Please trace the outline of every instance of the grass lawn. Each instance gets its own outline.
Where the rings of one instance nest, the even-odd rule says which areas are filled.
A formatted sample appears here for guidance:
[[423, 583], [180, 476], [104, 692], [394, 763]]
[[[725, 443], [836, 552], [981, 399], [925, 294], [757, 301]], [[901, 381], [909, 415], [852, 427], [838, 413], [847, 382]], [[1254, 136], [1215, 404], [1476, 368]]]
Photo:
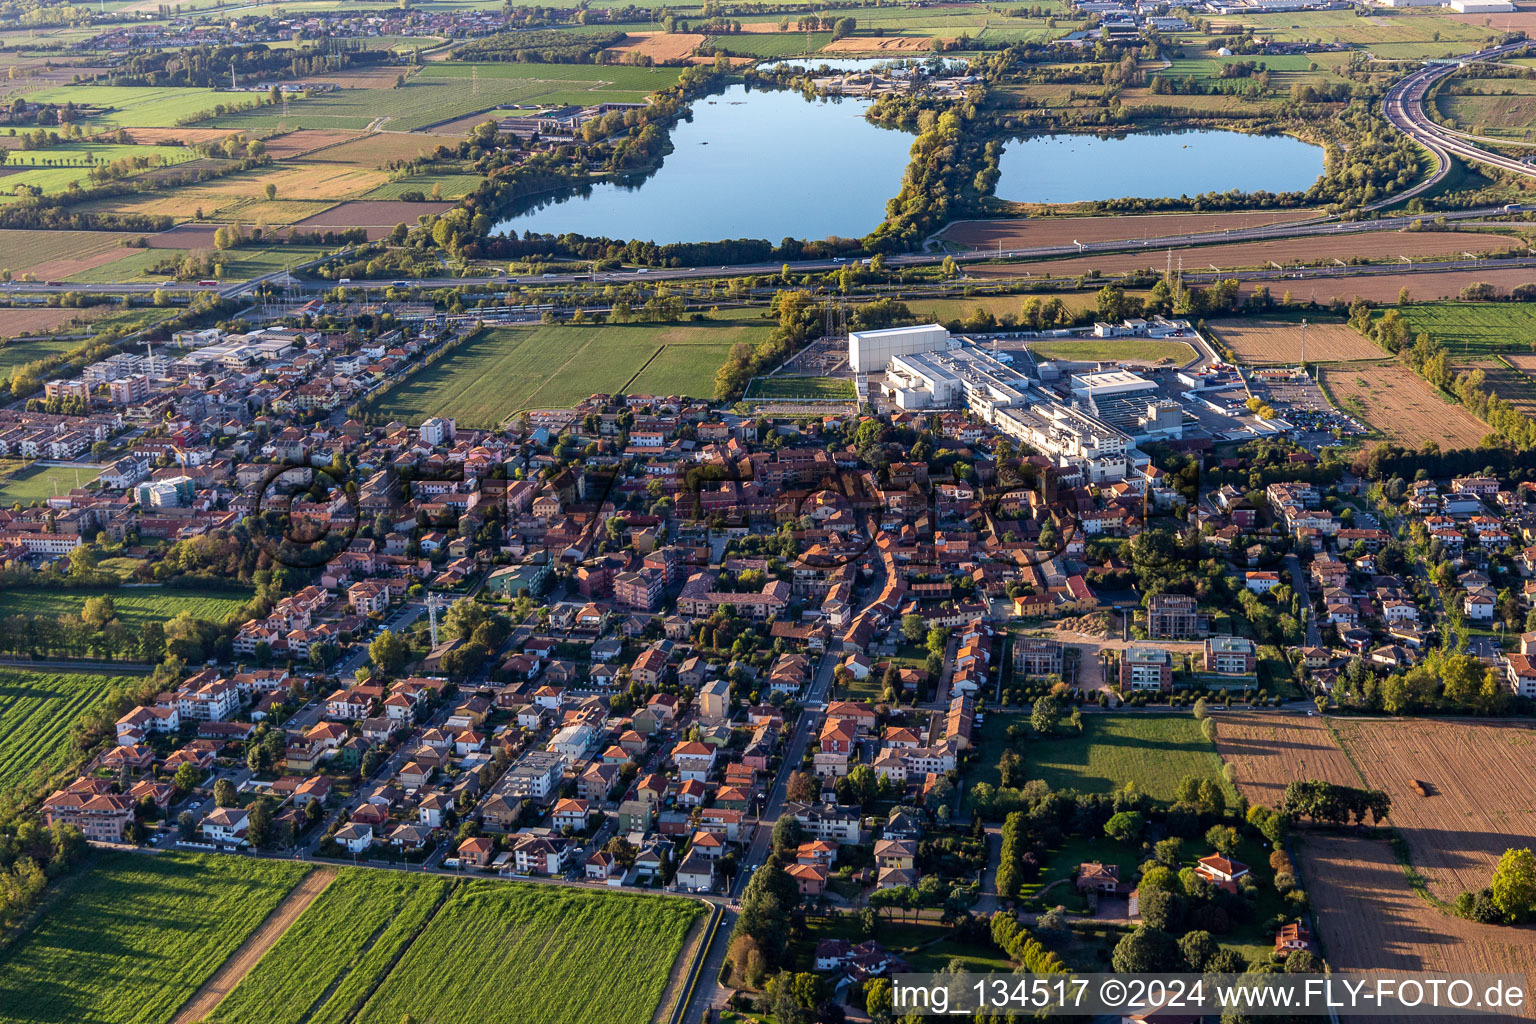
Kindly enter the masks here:
[[282, 900], [310, 866], [217, 855], [160, 854], [155, 856], [97, 851], [91, 869], [69, 882], [57, 903], [0, 954], [0, 1019], [9, 1024], [164, 1024]]
[[[894, 918], [883, 915], [872, 935], [881, 945], [909, 962], [915, 972], [925, 973], [942, 971], [951, 958], [962, 958], [969, 970], [1008, 972], [1013, 968], [1005, 954], [990, 942], [973, 943], [952, 937], [952, 928], [932, 920], [904, 919], [898, 911]], [[796, 970], [810, 971], [813, 967], [815, 945], [822, 940], [839, 938], [857, 942], [863, 939], [856, 916], [834, 918], [807, 916], [807, 938], [791, 944], [791, 958]]]
[[0, 592], [0, 617], [18, 614], [54, 617], [79, 614], [89, 596], [111, 596], [118, 617], [125, 625], [136, 626], [153, 621], [164, 622], [187, 610], [195, 618], [219, 623], [250, 601], [251, 591], [236, 586], [228, 591], [187, 590], [131, 586], [122, 588], [65, 589], [41, 587], [17, 587]]
[[1412, 334], [1426, 333], [1446, 346], [1453, 360], [1466, 355], [1497, 353], [1531, 354], [1536, 348], [1536, 303], [1481, 303], [1448, 301], [1414, 304], [1400, 310], [1408, 322]]
[[66, 674], [0, 669], [0, 791], [9, 788], [40, 769], [46, 774], [58, 772], [78, 762], [79, 758], [72, 746], [70, 732], [72, 724], [93, 707], [112, 687], [124, 679], [86, 673]]
[[749, 399], [786, 399], [854, 401], [857, 396], [854, 382], [847, 379], [817, 376], [775, 376], [755, 378], [748, 387], [745, 397]]
[[83, 344], [85, 339], [75, 338], [44, 339], [21, 341], [12, 341], [0, 346], [0, 381], [4, 380], [15, 369], [29, 362], [60, 355]]
[[[1026, 778], [1043, 780], [1056, 790], [1071, 789], [1087, 793], [1109, 793], [1130, 783], [1157, 802], [1172, 803], [1179, 781], [1186, 776], [1220, 779], [1221, 762], [1212, 744], [1204, 738], [1192, 714], [1131, 713], [1120, 714], [1085, 713], [1082, 734], [1026, 741], [1018, 751], [1025, 761]], [[1001, 743], [983, 747], [983, 759], [995, 762], [1004, 749]], [[984, 741], [996, 719], [1027, 720], [1023, 717], [993, 714], [984, 723]], [[1229, 800], [1236, 799], [1228, 784], [1221, 782]]]
[[419, 371], [375, 402], [369, 410], [375, 417], [396, 418], [417, 422], [433, 415], [454, 416], [465, 426], [489, 427], [526, 408], [566, 408], [594, 393], [688, 394], [708, 398], [713, 392], [713, 377], [735, 342], [754, 344], [769, 330], [765, 322], [741, 323], [716, 321], [703, 323], [594, 326], [552, 326], [487, 329], [460, 346], [454, 353]]
[[1166, 360], [1176, 364], [1182, 364], [1194, 358], [1196, 353], [1188, 343], [1177, 341], [1122, 339], [1107, 339], [1099, 341], [1076, 341], [1030, 342], [1029, 347], [1037, 356], [1049, 359], [1090, 362], [1129, 360], [1155, 362]]
[[1090, 838], [1075, 836], [1065, 840], [1060, 847], [1049, 850], [1039, 877], [1035, 882], [1021, 885], [1020, 894], [1024, 900], [1037, 900], [1041, 909], [1061, 905], [1070, 910], [1084, 910], [1087, 905], [1073, 882], [1082, 863], [1095, 861], [1119, 866], [1121, 879], [1132, 879], [1141, 861], [1138, 849], [1117, 843], [1105, 836]]
[[654, 1015], [688, 931], [704, 905], [691, 900], [575, 890], [563, 887], [474, 880], [460, 883], [354, 1017], [356, 1024], [397, 1024], [407, 1013], [419, 1020], [472, 1021], [494, 1024], [534, 1021], [544, 1024], [647, 1024]]
[[0, 460], [0, 506], [10, 506], [18, 502], [24, 506], [41, 503], [56, 494], [64, 494], [78, 486], [86, 486], [100, 476], [100, 469], [68, 466], [42, 466], [10, 460]]

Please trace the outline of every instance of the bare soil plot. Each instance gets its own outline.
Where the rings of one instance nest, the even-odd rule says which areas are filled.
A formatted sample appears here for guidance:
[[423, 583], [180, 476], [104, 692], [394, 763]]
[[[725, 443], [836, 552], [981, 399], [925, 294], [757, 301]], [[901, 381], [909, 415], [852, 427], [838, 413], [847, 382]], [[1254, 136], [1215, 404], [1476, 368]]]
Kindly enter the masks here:
[[1536, 11], [1527, 9], [1512, 12], [1455, 14], [1447, 12], [1443, 16], [1449, 20], [1480, 28], [1484, 27], [1486, 23], [1491, 23], [1491, 27], [1497, 31], [1510, 33], [1519, 32], [1536, 33]]
[[89, 319], [88, 311], [60, 307], [14, 308], [0, 308], [0, 338], [15, 338], [50, 332], [72, 323], [77, 318], [83, 320]]
[[649, 57], [657, 63], [675, 62], [687, 59], [705, 40], [705, 35], [692, 33], [636, 32], [626, 34], [622, 42], [607, 49], [605, 53], [621, 57], [626, 54], [633, 53]]
[[[1208, 324], [1216, 336], [1232, 353], [1237, 362], [1249, 365], [1295, 365], [1300, 361], [1302, 332], [1299, 323], [1261, 320], [1213, 321]], [[1308, 324], [1306, 331], [1306, 354], [1309, 362], [1331, 362], [1381, 359], [1385, 352], [1378, 346], [1344, 324]]]
[[[1391, 819], [1408, 841], [1412, 861], [1436, 896], [1449, 901], [1463, 890], [1477, 890], [1488, 884], [1496, 860], [1510, 847], [1529, 847], [1536, 832], [1536, 730], [1516, 724], [1451, 721], [1338, 720], [1334, 725], [1344, 746], [1370, 786], [1384, 790], [1392, 797]], [[1413, 785], [1415, 779], [1427, 783], [1431, 796], [1419, 796]]]
[[[1334, 969], [1353, 972], [1390, 971], [1417, 972], [1527, 972], [1536, 958], [1536, 930], [1477, 924], [1442, 913], [1413, 891], [1387, 842], [1360, 837], [1327, 836], [1309, 832], [1298, 839], [1302, 874], [1327, 960]], [[1446, 1018], [1415, 1017], [1421, 1022]]]
[[1414, 449], [1431, 442], [1446, 450], [1475, 447], [1490, 429], [1460, 406], [1443, 399], [1419, 376], [1399, 363], [1378, 365], [1362, 364], [1354, 366], [1320, 368], [1319, 382], [1341, 410], [1362, 420], [1391, 439]]
[[[1302, 263], [1319, 264], [1358, 258], [1389, 262], [1403, 255], [1412, 259], [1459, 256], [1462, 252], [1489, 253], [1521, 248], [1524, 244], [1506, 236], [1448, 232], [1371, 232], [1329, 237], [1314, 237], [1173, 248], [1174, 260], [1182, 259], [1185, 271], [1208, 271], [1212, 266], [1223, 269], [1268, 267], [1272, 262], [1284, 265]], [[1169, 249], [1150, 245], [1144, 250], [1028, 263], [991, 264], [966, 270], [976, 276], [1019, 276], [1020, 270], [1056, 276], [1074, 276], [1090, 269], [1113, 275], [1148, 268], [1161, 271], [1167, 266]], [[1268, 282], [1272, 292], [1295, 291], [1291, 281], [1281, 280]], [[1481, 279], [1462, 276], [1464, 283]]]
[[[409, 160], [421, 154], [431, 152], [444, 143], [443, 139], [409, 133], [389, 132], [378, 132], [360, 136], [353, 132], [355, 140], [326, 148], [311, 158], [303, 158], [304, 163], [312, 161], [370, 169], [381, 167], [391, 160]], [[489, 115], [472, 115], [474, 125], [489, 119]], [[336, 132], [317, 132], [314, 134], [333, 135], [343, 134]]]
[[1001, 219], [957, 222], [946, 227], [937, 237], [955, 244], [984, 249], [1011, 248], [1070, 244], [1075, 240], [1085, 242], [1141, 238], [1285, 223], [1317, 217], [1316, 211], [1288, 210], [1224, 213]]
[[451, 208], [454, 204], [447, 202], [416, 202], [377, 200], [372, 201], [364, 200], [343, 203], [323, 213], [306, 219], [297, 225], [302, 229], [364, 227], [369, 229], [383, 228], [385, 233], [401, 222], [413, 224], [420, 215], [439, 213]]
[[214, 236], [222, 224], [212, 223], [186, 223], [174, 227], [166, 231], [146, 236], [147, 247], [155, 249], [214, 249]]
[[1394, 302], [1401, 288], [1406, 286], [1416, 301], [1456, 297], [1464, 287], [1475, 282], [1486, 282], [1506, 293], [1515, 286], [1536, 282], [1536, 273], [1529, 269], [1482, 269], [1427, 273], [1359, 275], [1278, 282], [1255, 282], [1242, 290], [1246, 292], [1262, 284], [1278, 295], [1282, 289], [1291, 291], [1294, 299], [1325, 304], [1336, 298], [1351, 300], [1356, 297], [1378, 302]]
[[1234, 766], [1238, 790], [1253, 803], [1277, 808], [1281, 803], [1285, 787], [1291, 781], [1317, 779], [1344, 785], [1359, 786], [1359, 776], [1321, 718], [1300, 716], [1247, 713], [1213, 715], [1217, 722], [1217, 750], [1222, 759]]
[[313, 129], [300, 129], [263, 140], [268, 152], [275, 160], [293, 159], [316, 150], [367, 137], [362, 133], [350, 131]]
[[65, 257], [81, 257], [118, 248], [127, 235], [115, 232], [87, 231], [39, 231], [19, 229], [0, 229], [0, 265], [18, 275], [32, 271], [40, 265]]
[[172, 1024], [190, 1024], [204, 1019], [239, 982], [265, 953], [335, 878], [337, 872], [330, 868], [319, 868], [307, 874], [261, 924], [181, 1009], [172, 1020]]
[[832, 42], [823, 48], [822, 53], [895, 52], [930, 52], [933, 48], [933, 39], [929, 37], [908, 37], [896, 36], [874, 37], [858, 37], [850, 36]]

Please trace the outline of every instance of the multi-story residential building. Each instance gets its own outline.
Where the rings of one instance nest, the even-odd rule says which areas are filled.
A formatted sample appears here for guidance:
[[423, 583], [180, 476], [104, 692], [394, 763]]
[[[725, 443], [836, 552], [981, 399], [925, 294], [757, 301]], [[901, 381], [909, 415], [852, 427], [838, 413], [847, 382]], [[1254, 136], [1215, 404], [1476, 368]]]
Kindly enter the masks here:
[[1149, 691], [1170, 692], [1172, 687], [1172, 660], [1169, 652], [1160, 648], [1133, 646], [1123, 650], [1120, 662], [1120, 687], [1123, 692]]
[[1203, 655], [1203, 667], [1205, 672], [1223, 675], [1249, 675], [1256, 671], [1256, 653], [1253, 641], [1239, 637], [1212, 637], [1205, 640]]
[[504, 785], [508, 795], [541, 801], [545, 800], [558, 790], [566, 761], [562, 754], [536, 750], [526, 752], [507, 772]]
[[1015, 674], [1024, 677], [1036, 677], [1062, 674], [1063, 669], [1063, 645], [1059, 642], [1045, 638], [1029, 637], [1019, 637], [1013, 644], [1013, 665]]
[[1155, 594], [1148, 599], [1146, 615], [1148, 635], [1155, 639], [1189, 639], [1203, 637], [1208, 628], [1208, 618], [1197, 611], [1197, 603], [1194, 597], [1181, 594]]

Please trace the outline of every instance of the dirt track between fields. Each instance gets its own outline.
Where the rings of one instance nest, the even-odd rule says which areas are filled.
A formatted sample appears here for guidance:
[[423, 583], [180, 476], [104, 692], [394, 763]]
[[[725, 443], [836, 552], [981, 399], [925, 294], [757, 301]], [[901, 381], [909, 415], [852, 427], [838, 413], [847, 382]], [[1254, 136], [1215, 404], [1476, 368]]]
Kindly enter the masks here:
[[330, 868], [321, 868], [308, 873], [249, 938], [232, 954], [180, 1010], [170, 1024], [191, 1024], [206, 1018], [313, 901], [318, 897], [336, 876], [337, 872]]

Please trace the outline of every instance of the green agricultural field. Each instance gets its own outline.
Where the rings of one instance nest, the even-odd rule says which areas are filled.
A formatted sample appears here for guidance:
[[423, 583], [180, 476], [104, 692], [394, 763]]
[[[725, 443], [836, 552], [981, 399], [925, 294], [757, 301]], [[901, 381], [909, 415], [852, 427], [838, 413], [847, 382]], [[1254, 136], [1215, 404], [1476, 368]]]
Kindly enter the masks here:
[[87, 467], [29, 465], [10, 460], [0, 460], [0, 506], [10, 506], [16, 503], [26, 506], [43, 502], [56, 494], [65, 494], [75, 487], [88, 485], [100, 475], [100, 470]]
[[40, 770], [47, 776], [77, 764], [79, 757], [71, 745], [71, 726], [98, 703], [112, 687], [126, 679], [84, 673], [60, 674], [7, 669], [0, 669], [0, 792], [7, 789]]
[[543, 1024], [645, 1024], [652, 1019], [688, 931], [704, 905], [687, 899], [584, 891], [563, 887], [470, 880], [460, 885], [394, 967], [354, 1019], [357, 1024], [397, 1024], [407, 1013], [419, 1020], [478, 1021], [487, 1024], [512, 1024], [535, 1020]]
[[1426, 333], [1447, 347], [1453, 360], [1464, 356], [1496, 353], [1531, 354], [1536, 336], [1536, 303], [1495, 303], [1427, 302], [1402, 308], [1401, 312], [1407, 320], [1412, 334]]
[[4, 381], [11, 371], [29, 362], [59, 355], [83, 344], [85, 339], [77, 338], [68, 338], [56, 339], [50, 338], [24, 341], [11, 341], [0, 346], [0, 382]]
[[1196, 352], [1186, 342], [1134, 339], [1107, 339], [1091, 341], [1031, 342], [1028, 347], [1039, 358], [1069, 361], [1091, 362], [1124, 360], [1157, 362], [1166, 359], [1176, 364], [1182, 364], [1195, 358]]
[[311, 866], [230, 856], [169, 853], [151, 856], [97, 850], [91, 870], [65, 884], [65, 890], [39, 921], [0, 953], [0, 1022], [7, 1024], [164, 1024], [279, 904]]
[[256, 94], [235, 96], [210, 89], [173, 87], [119, 87], [95, 85], [66, 85], [27, 95], [29, 101], [43, 103], [67, 103], [103, 109], [104, 113], [88, 118], [89, 124], [128, 127], [173, 127], [183, 120], [214, 109], [216, 105], [260, 99]]
[[166, 146], [104, 145], [72, 144], [40, 150], [11, 152], [5, 163], [6, 173], [0, 179], [0, 200], [20, 198], [20, 186], [40, 187], [46, 196], [66, 191], [72, 183], [85, 188], [90, 185], [90, 170], [96, 164], [106, 164], [132, 157], [146, 157], [155, 162], [154, 166], [170, 166], [192, 159], [194, 155], [189, 149]]
[[1314, 41], [1359, 44], [1381, 59], [1406, 59], [1422, 57], [1450, 56], [1466, 52], [1500, 36], [1497, 27], [1469, 26], [1441, 15], [1438, 9], [1412, 9], [1398, 10], [1373, 8], [1367, 16], [1358, 16], [1355, 9], [1258, 15], [1240, 14], [1212, 19], [1219, 32], [1229, 31], [1236, 25], [1252, 28], [1259, 34], [1279, 42]]
[[[799, 32], [782, 33], [745, 33], [706, 37], [702, 52], [707, 54], [723, 48], [733, 54], [771, 59], [800, 57], [815, 54], [832, 42], [832, 34], [828, 32], [803, 33]], [[815, 58], [808, 58], [807, 63], [813, 63]]]
[[377, 187], [364, 195], [365, 200], [394, 200], [409, 192], [418, 192], [429, 198], [433, 197], [435, 188], [442, 199], [455, 200], [470, 194], [482, 184], [484, 179], [479, 174], [458, 174], [447, 173], [415, 176], [398, 179]]
[[[1212, 744], [1204, 738], [1192, 714], [1136, 714], [1106, 715], [1096, 713], [1083, 715], [1083, 734], [1029, 742], [1019, 752], [1025, 761], [1026, 778], [1044, 780], [1054, 789], [1070, 789], [1090, 793], [1109, 793], [1131, 782], [1141, 792], [1160, 802], [1172, 802], [1181, 779], [1187, 776], [1220, 779], [1221, 762]], [[984, 758], [993, 761], [1003, 753], [1001, 744], [984, 749]], [[1236, 796], [1225, 782], [1221, 783], [1230, 800]]]
[[[625, 68], [591, 65], [508, 65], [496, 65], [497, 71], [475, 72], [471, 82], [467, 65], [430, 65], [401, 87], [386, 89], [345, 89], [291, 102], [286, 117], [280, 106], [235, 113], [206, 122], [213, 126], [241, 130], [295, 129], [299, 128], [360, 130], [377, 121], [392, 131], [411, 131], [507, 105], [611, 102], [642, 102], [651, 91], [676, 82], [676, 73], [657, 69]], [[502, 68], [525, 68], [524, 74], [503, 73]]]
[[222, 624], [228, 615], [238, 612], [251, 598], [252, 592], [239, 587], [226, 591], [182, 590], [159, 587], [129, 586], [116, 588], [63, 589], [44, 587], [13, 587], [0, 592], [0, 617], [19, 614], [57, 618], [64, 615], [79, 615], [87, 598], [94, 596], [111, 597], [118, 618], [126, 625], [135, 627], [150, 622], [164, 622], [187, 610], [194, 618]]
[[784, 399], [854, 401], [857, 396], [854, 382], [848, 379], [816, 376], [774, 376], [755, 378], [750, 384], [744, 397], [748, 399]]
[[486, 329], [444, 358], [424, 368], [382, 396], [368, 410], [376, 418], [418, 421], [434, 415], [455, 416], [465, 426], [491, 426], [524, 409], [568, 407], [595, 393], [712, 394], [714, 375], [735, 343], [755, 344], [769, 331], [766, 323], [707, 322], [703, 323]]
[[439, 906], [454, 883], [445, 878], [362, 869], [344, 870], [283, 934], [207, 1019], [212, 1024], [331, 1024], [345, 1020], [392, 961]]

